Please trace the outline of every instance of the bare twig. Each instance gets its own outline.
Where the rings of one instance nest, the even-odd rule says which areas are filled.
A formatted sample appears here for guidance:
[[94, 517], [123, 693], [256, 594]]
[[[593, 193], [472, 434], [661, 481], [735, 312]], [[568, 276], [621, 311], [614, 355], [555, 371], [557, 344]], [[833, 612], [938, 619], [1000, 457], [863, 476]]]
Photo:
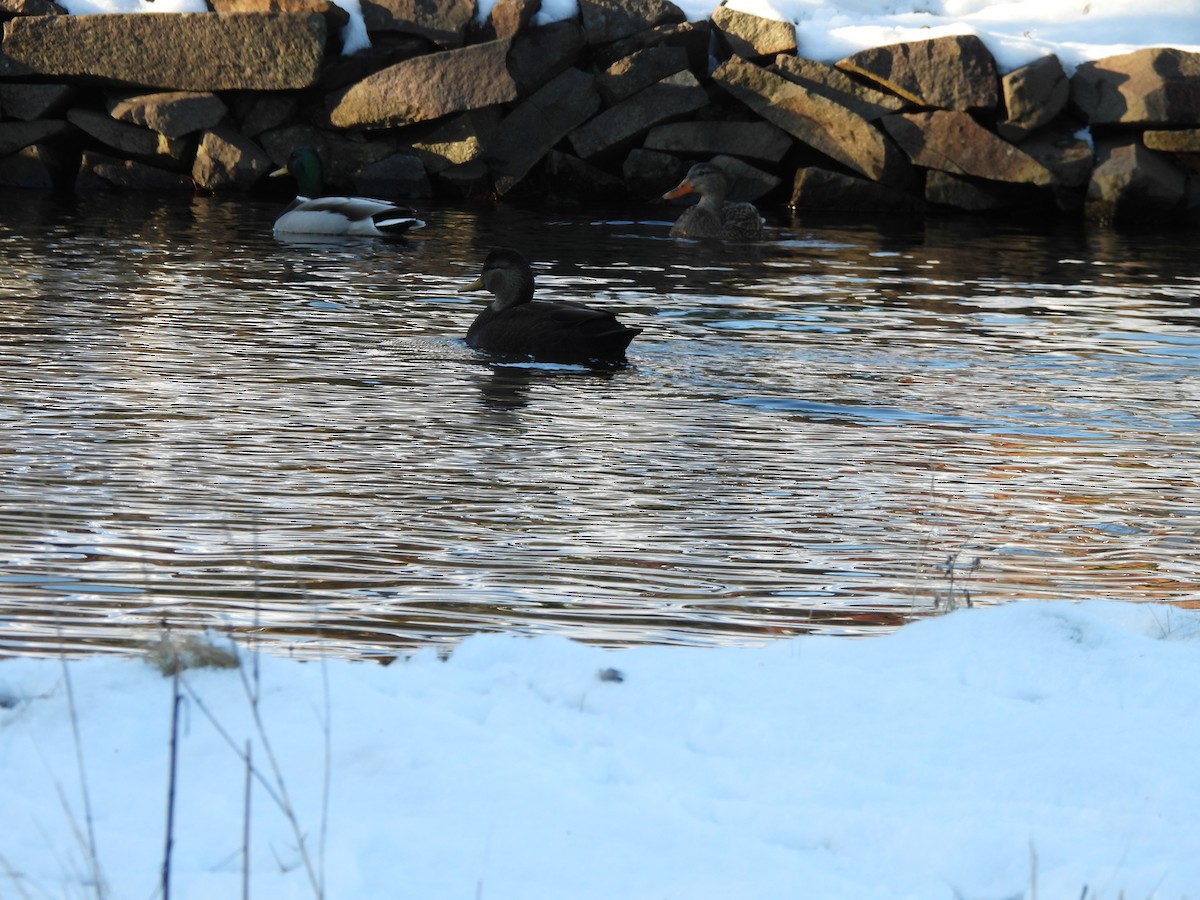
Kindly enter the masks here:
[[171, 876], [171, 865], [174, 835], [174, 824], [177, 778], [179, 712], [182, 697], [180, 689], [180, 668], [176, 667], [172, 677], [172, 702], [171, 706], [167, 803], [167, 815], [162, 877], [162, 900], [170, 900]]
[[95, 896], [100, 900], [106, 895], [101, 873], [94, 829], [94, 823], [82, 747], [78, 718], [69, 666], [65, 657], [60, 657], [69, 709], [77, 767], [80, 781], [86, 831], [86, 847]]

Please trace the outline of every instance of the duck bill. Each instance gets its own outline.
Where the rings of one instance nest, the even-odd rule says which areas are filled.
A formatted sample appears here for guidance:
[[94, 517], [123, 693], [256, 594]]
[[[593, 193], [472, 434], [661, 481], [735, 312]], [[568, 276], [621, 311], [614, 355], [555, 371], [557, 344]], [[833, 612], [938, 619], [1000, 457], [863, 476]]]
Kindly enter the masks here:
[[459, 288], [458, 291], [462, 293], [476, 291], [484, 289], [482, 275], [472, 282]]
[[662, 195], [662, 199], [674, 199], [689, 193], [693, 192], [694, 188], [689, 180], [684, 179], [678, 186]]
[[290, 173], [286, 165], [278, 169], [269, 173], [268, 177], [272, 178], [281, 177]]

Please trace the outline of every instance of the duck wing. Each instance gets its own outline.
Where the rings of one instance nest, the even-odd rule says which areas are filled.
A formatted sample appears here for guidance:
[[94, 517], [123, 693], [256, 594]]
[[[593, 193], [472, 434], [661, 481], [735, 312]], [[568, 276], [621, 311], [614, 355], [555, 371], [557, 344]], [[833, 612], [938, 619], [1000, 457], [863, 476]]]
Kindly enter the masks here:
[[332, 196], [316, 198], [298, 197], [277, 219], [274, 228], [275, 233], [350, 234], [381, 236], [395, 236], [425, 225], [411, 210], [384, 201], [359, 197]]

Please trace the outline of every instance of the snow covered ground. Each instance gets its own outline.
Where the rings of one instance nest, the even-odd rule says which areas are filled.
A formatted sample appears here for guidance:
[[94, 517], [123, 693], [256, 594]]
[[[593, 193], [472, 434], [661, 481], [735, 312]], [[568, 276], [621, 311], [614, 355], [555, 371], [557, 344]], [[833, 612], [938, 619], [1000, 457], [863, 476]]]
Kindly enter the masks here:
[[[1200, 613], [1151, 605], [1030, 603], [952, 613], [867, 640], [810, 636], [755, 647], [602, 649], [552, 637], [471, 636], [443, 658], [432, 648], [392, 664], [243, 657], [240, 669], [191, 669], [182, 676], [172, 879], [175, 899], [241, 896], [244, 823], [249, 822], [250, 897], [327, 897], [520, 900], [891, 898], [1127, 898], [1200, 898]], [[164, 851], [173, 681], [138, 659], [97, 658], [74, 661], [15, 659], [0, 662], [0, 897], [156, 897]], [[263, 780], [244, 802], [246, 747]]]
[[[1149, 7], [1141, 0], [836, 0], [729, 0], [730, 5], [751, 13], [796, 23], [801, 55], [830, 63], [860, 49], [960, 33], [976, 33], [993, 53], [1003, 72], [1050, 53], [1057, 53], [1069, 71], [1080, 62], [1150, 46], [1173, 46], [1200, 52], [1200, 0], [1159, 0]], [[205, 11], [205, 0], [61, 0], [71, 13]], [[337, 0], [353, 17], [344, 34], [346, 52], [354, 52], [368, 43], [358, 0]], [[577, 0], [544, 0], [536, 21], [540, 24], [572, 17], [577, 14]], [[717, 4], [716, 0], [675, 0], [691, 21], [706, 19]], [[478, 19], [485, 20], [495, 0], [478, 0]]]

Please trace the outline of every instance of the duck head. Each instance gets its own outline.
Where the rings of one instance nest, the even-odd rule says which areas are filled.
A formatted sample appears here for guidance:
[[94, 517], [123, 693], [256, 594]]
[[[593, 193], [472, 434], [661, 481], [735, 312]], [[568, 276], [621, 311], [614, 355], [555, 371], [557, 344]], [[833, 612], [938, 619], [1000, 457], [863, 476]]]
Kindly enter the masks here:
[[530, 302], [533, 298], [534, 280], [530, 265], [519, 252], [509, 249], [498, 249], [490, 252], [485, 259], [480, 277], [470, 284], [463, 287], [462, 291], [488, 290], [494, 297], [489, 308], [498, 311]]
[[289, 174], [293, 177], [297, 185], [299, 195], [303, 197], [319, 197], [322, 191], [323, 177], [322, 163], [318, 153], [313, 147], [298, 147], [293, 150], [284, 166], [270, 173], [270, 177], [279, 177]]
[[663, 195], [663, 199], [673, 199], [694, 192], [700, 195], [702, 203], [706, 201], [717, 208], [723, 203], [729, 188], [729, 178], [723, 170], [711, 163], [697, 163], [690, 168], [686, 176], [680, 184]]

